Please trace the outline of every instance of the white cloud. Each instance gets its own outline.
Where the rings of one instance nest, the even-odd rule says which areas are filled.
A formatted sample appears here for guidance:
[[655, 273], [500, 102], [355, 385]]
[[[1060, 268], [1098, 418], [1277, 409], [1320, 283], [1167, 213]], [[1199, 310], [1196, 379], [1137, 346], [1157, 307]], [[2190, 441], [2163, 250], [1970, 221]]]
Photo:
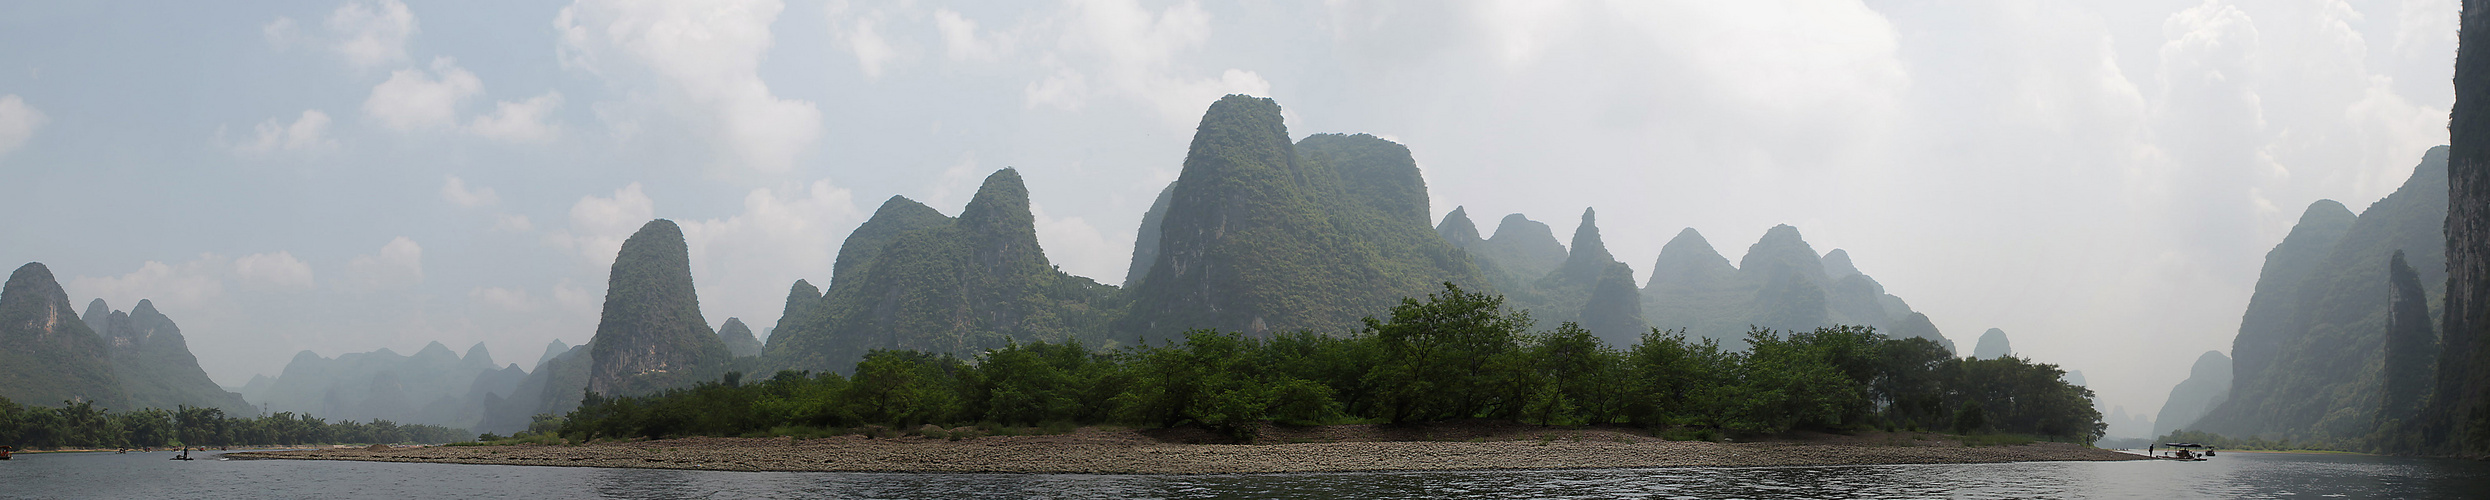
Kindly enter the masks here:
[[2439, 50], [2456, 45], [2457, 30], [2449, 28], [2458, 25], [2458, 16], [2463, 10], [2456, 0], [2403, 0], [2399, 5], [2398, 21], [2392, 48], [2393, 53], [2402, 57], [2431, 57], [2443, 58], [2446, 54], [2429, 54], [2424, 51]]
[[997, 59], [1012, 49], [1012, 39], [1002, 34], [980, 35], [977, 21], [969, 19], [957, 12], [947, 8], [939, 8], [934, 13], [936, 27], [944, 43], [947, 58], [960, 61], [988, 61]]
[[1180, 63], [1183, 55], [1199, 50], [1212, 34], [1210, 15], [1195, 1], [1181, 2], [1154, 12], [1130, 0], [1075, 0], [1047, 21], [1054, 44], [1045, 48], [1038, 60], [1050, 69], [1047, 75], [1023, 88], [1028, 105], [1078, 109], [1103, 92], [1136, 99], [1156, 110], [1170, 126], [1187, 130], [1196, 124], [1204, 105], [1226, 94], [1271, 95], [1271, 84], [1254, 71], [1232, 68], [1219, 71], [1216, 76], [1191, 76], [1202, 72]]
[[899, 57], [899, 51], [892, 42], [881, 34], [879, 27], [886, 16], [879, 9], [852, 16], [842, 8], [833, 8], [827, 13], [830, 31], [857, 59], [860, 71], [868, 78], [878, 78], [890, 62]]
[[463, 180], [455, 175], [449, 175], [440, 193], [444, 199], [465, 208], [474, 208], [496, 204], [499, 200], [497, 193], [490, 187], [470, 189]]
[[584, 314], [593, 315], [600, 312], [602, 304], [602, 298], [596, 293], [581, 287], [573, 285], [567, 278], [557, 283], [552, 289], [551, 293], [553, 301], [562, 310], [576, 314]]
[[537, 310], [540, 305], [538, 301], [524, 290], [495, 287], [477, 287], [468, 292], [470, 300], [479, 304], [506, 312], [531, 312]]
[[49, 119], [43, 112], [26, 104], [20, 96], [13, 94], [0, 96], [0, 156], [9, 153], [24, 145], [37, 129], [48, 123]]
[[536, 142], [552, 139], [560, 130], [549, 121], [551, 112], [563, 104], [563, 96], [558, 92], [549, 92], [520, 102], [500, 101], [492, 113], [475, 117], [467, 127], [469, 132], [483, 137], [510, 142]]
[[532, 231], [534, 227], [530, 218], [524, 215], [512, 214], [498, 214], [492, 229], [496, 231], [513, 232], [525, 232]]
[[274, 118], [264, 121], [254, 127], [254, 139], [231, 146], [235, 151], [245, 153], [267, 153], [279, 151], [315, 151], [335, 148], [337, 143], [328, 137], [327, 133], [331, 120], [327, 113], [314, 109], [306, 109], [290, 123]]
[[224, 296], [223, 271], [229, 268], [229, 259], [212, 254], [203, 254], [191, 261], [170, 265], [157, 261], [146, 261], [137, 270], [119, 276], [74, 278], [63, 287], [76, 293], [103, 298], [112, 304], [132, 304], [141, 299], [153, 299], [158, 302], [194, 305]]
[[[336, 38], [332, 50], [354, 67], [365, 69], [407, 60], [407, 41], [419, 30], [417, 21], [405, 4], [397, 0], [352, 1], [339, 7], [326, 19], [326, 26]], [[292, 23], [290, 19], [281, 18], [262, 29], [265, 34], [275, 28], [291, 29]]]
[[[554, 23], [562, 39], [557, 52], [564, 66], [601, 75], [627, 90], [631, 113], [668, 115], [666, 119], [637, 120], [629, 116], [606, 116], [616, 128], [630, 130], [642, 123], [691, 120], [684, 131], [707, 135], [723, 162], [771, 172], [786, 171], [817, 142], [822, 130], [822, 115], [813, 102], [776, 97], [758, 74], [760, 61], [773, 44], [770, 26], [784, 6], [771, 0], [692, 2], [628, 2], [605, 0], [580, 0], [562, 10]], [[638, 78], [642, 72], [655, 77], [656, 84], [643, 84]]]
[[1051, 261], [1067, 273], [1094, 278], [1103, 283], [1120, 283], [1125, 273], [1129, 271], [1132, 243], [1129, 238], [1119, 242], [1111, 239], [1104, 233], [1080, 216], [1054, 217], [1041, 205], [1031, 204], [1036, 234], [1045, 253]]
[[555, 247], [576, 253], [595, 269], [609, 268], [623, 241], [645, 223], [655, 218], [653, 202], [643, 191], [641, 185], [635, 182], [615, 191], [612, 197], [586, 196], [574, 204], [569, 215], [569, 228], [545, 236], [546, 241]]
[[348, 282], [361, 290], [372, 290], [405, 287], [421, 283], [424, 278], [422, 263], [422, 248], [415, 242], [401, 235], [382, 246], [375, 254], [359, 255], [350, 260], [348, 267]]
[[421, 69], [411, 68], [393, 71], [388, 80], [374, 87], [361, 108], [368, 116], [391, 128], [404, 131], [450, 126], [456, 123], [457, 110], [460, 103], [482, 92], [482, 83], [476, 75], [457, 66], [453, 58], [437, 57], [432, 61], [429, 72]]
[[[765, 324], [783, 305], [785, 287], [797, 279], [826, 280], [834, 260], [838, 243], [867, 215], [856, 206], [851, 192], [825, 179], [783, 189], [753, 189], [744, 196], [741, 213], [721, 218], [674, 218], [684, 233], [695, 280], [705, 311], [720, 318], [735, 316]], [[635, 182], [607, 196], [586, 196], [573, 206], [568, 227], [545, 236], [548, 244], [576, 254], [585, 266], [601, 274], [609, 268], [622, 242], [655, 216], [653, 202]], [[577, 303], [592, 310], [599, 300], [589, 291], [561, 286], [554, 288], [556, 303]]]
[[786, 190], [755, 189], [745, 194], [742, 213], [723, 218], [678, 221], [684, 230], [704, 310], [714, 318], [739, 317], [764, 326], [782, 310], [786, 287], [799, 278], [826, 281], [835, 258], [835, 249], [853, 227], [867, 215], [856, 206], [851, 192], [824, 179]]
[[235, 259], [233, 263], [233, 275], [244, 284], [262, 289], [281, 290], [309, 290], [315, 285], [312, 268], [286, 251], [281, 252], [254, 254]]
[[265, 42], [273, 47], [282, 48], [292, 44], [301, 37], [300, 30], [296, 21], [289, 17], [281, 16], [261, 26], [262, 35]]

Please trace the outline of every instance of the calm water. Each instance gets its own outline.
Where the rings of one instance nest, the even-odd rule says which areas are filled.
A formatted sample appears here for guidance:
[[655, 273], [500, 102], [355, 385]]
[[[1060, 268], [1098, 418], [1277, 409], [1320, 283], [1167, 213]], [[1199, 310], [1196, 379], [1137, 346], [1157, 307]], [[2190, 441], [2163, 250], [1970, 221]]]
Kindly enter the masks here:
[[162, 454], [25, 454], [0, 464], [0, 497], [207, 498], [466, 497], [578, 498], [1311, 498], [1360, 499], [1469, 497], [1523, 498], [2490, 498], [2490, 462], [2332, 455], [2227, 454], [2208, 462], [2023, 463], [2007, 464], [1758, 468], [1706, 468], [1193, 476], [1118, 476], [969, 474], [763, 473], [264, 460], [176, 462]]

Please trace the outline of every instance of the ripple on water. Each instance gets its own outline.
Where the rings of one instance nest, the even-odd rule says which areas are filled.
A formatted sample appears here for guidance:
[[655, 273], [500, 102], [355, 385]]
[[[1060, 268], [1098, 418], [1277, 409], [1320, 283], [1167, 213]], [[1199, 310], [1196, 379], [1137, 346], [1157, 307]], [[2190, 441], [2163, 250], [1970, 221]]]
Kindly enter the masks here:
[[2083, 462], [1822, 467], [1711, 468], [1157, 476], [840, 473], [772, 473], [273, 460], [175, 462], [156, 454], [28, 454], [0, 464], [0, 497], [238, 497], [305, 498], [391, 496], [573, 498], [1146, 498], [1187, 499], [1272, 497], [1359, 500], [1465, 497], [1530, 498], [1823, 498], [2490, 498], [2490, 464], [2467, 461], [2343, 455], [2227, 454], [2211, 462]]

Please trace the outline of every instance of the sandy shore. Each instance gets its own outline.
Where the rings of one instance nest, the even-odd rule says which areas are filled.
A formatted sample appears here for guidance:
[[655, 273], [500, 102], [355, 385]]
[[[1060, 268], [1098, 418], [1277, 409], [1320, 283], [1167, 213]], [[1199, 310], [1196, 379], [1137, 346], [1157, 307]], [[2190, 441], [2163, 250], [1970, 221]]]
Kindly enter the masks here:
[[914, 437], [870, 439], [856, 435], [802, 440], [786, 438], [691, 438], [568, 446], [524, 445], [236, 452], [232, 458], [340, 460], [474, 464], [684, 469], [736, 471], [828, 471], [855, 472], [1180, 474], [1669, 467], [1676, 466], [1778, 466], [2136, 460], [2136, 455], [2061, 443], [1968, 447], [1930, 435], [1888, 434], [1813, 437], [1790, 440], [1738, 443], [1662, 440], [1631, 432], [1595, 429], [1531, 430], [1527, 427], [1432, 436], [1435, 440], [1377, 440], [1401, 437], [1353, 425], [1266, 435], [1265, 444], [1189, 444], [1196, 437], [1177, 432], [1086, 428], [1064, 435], [981, 437], [954, 441]]

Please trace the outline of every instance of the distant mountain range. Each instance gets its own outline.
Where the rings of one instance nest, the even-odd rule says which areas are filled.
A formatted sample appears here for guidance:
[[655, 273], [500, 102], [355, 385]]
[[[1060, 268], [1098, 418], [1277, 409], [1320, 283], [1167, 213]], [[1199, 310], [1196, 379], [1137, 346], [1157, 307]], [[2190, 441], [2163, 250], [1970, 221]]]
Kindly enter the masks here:
[[[799, 280], [790, 285], [783, 313], [764, 340], [737, 317], [713, 329], [701, 315], [681, 229], [666, 219], [651, 220], [622, 244], [612, 266], [597, 332], [585, 345], [551, 344], [531, 369], [495, 364], [479, 345], [462, 358], [436, 343], [409, 357], [384, 350], [328, 358], [304, 352], [280, 375], [246, 383], [243, 396], [273, 409], [341, 419], [387, 418], [503, 432], [524, 428], [532, 415], [567, 412], [587, 393], [640, 395], [717, 379], [728, 372], [844, 371], [873, 350], [906, 349], [968, 357], [1015, 342], [1075, 342], [1103, 348], [1180, 338], [1187, 329], [1218, 329], [1262, 337], [1295, 330], [1347, 335], [1396, 304], [1455, 286], [1502, 296], [1544, 329], [1573, 321], [1618, 347], [1635, 343], [1654, 328], [1680, 330], [1742, 349], [1749, 325], [1788, 331], [1843, 324], [1871, 326], [1894, 336], [1923, 337], [1955, 349], [1928, 318], [1858, 269], [1845, 249], [1818, 254], [1791, 225], [1771, 228], [1734, 266], [1694, 229], [1683, 230], [1664, 247], [1645, 280], [1607, 249], [1595, 210], [1584, 209], [1568, 241], [1560, 242], [1548, 225], [1511, 213], [1485, 238], [1462, 207], [1430, 225], [1427, 185], [1409, 148], [1368, 134], [1314, 134], [1293, 142], [1276, 101], [1234, 94], [1212, 104], [1203, 116], [1177, 179], [1160, 192], [1143, 218], [1127, 277], [1120, 287], [1061, 272], [1039, 246], [1025, 182], [1014, 168], [993, 172], [955, 217], [904, 197], [892, 196], [842, 243], [826, 282]], [[58, 341], [70, 327], [37, 320], [68, 306], [41, 293], [49, 273], [10, 296], [11, 334], [50, 341], [41, 374], [109, 373], [114, 359], [97, 334]], [[137, 393], [100, 374], [95, 381], [50, 383], [38, 397], [128, 398], [162, 391], [150, 385]], [[152, 315], [132, 313], [131, 339], [147, 339], [151, 330]]]

